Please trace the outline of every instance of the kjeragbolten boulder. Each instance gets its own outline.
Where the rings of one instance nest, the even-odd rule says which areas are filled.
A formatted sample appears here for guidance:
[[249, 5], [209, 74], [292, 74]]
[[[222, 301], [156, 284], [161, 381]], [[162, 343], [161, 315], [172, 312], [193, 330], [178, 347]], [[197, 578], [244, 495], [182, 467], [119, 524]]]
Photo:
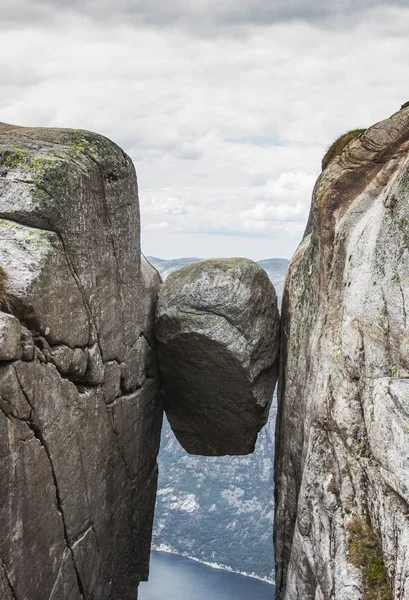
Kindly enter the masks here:
[[263, 268], [247, 258], [205, 260], [185, 267], [171, 274], [161, 289], [158, 305], [156, 329], [161, 369], [164, 382], [164, 405], [170, 424], [179, 442], [189, 453], [213, 456], [245, 454], [253, 452], [258, 432], [266, 422], [277, 375], [279, 348], [279, 315], [274, 288]]

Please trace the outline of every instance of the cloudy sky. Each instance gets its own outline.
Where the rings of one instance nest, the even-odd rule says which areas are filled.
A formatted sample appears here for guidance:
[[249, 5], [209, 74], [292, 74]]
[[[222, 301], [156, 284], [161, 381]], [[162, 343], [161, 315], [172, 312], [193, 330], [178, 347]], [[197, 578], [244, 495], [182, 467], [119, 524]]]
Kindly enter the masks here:
[[102, 133], [121, 145], [135, 161], [139, 182], [142, 219], [142, 245], [145, 253], [165, 258], [184, 256], [247, 256], [251, 258], [290, 257], [300, 240], [307, 218], [312, 187], [320, 169], [320, 159], [333, 138], [352, 128], [369, 126], [396, 111], [409, 97], [409, 8], [407, 0], [115, 0], [0, 0], [0, 121], [29, 126], [55, 126], [84, 128]]

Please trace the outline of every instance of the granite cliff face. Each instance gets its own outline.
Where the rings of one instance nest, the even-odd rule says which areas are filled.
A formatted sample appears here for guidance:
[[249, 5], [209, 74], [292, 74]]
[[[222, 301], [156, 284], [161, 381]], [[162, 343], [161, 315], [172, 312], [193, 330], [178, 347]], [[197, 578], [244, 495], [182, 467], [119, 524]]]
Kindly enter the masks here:
[[276, 444], [276, 495], [275, 540], [277, 600], [353, 600], [378, 598], [409, 599], [409, 324], [407, 314], [409, 304], [409, 112], [407, 108], [364, 132], [333, 160], [319, 178], [314, 190], [310, 219], [306, 234], [290, 264], [285, 285], [282, 312], [282, 361], [280, 374]]
[[139, 212], [135, 171], [130, 160], [119, 148], [105, 138], [82, 131], [19, 128], [1, 124], [0, 129], [0, 263], [6, 276], [6, 308], [13, 314], [0, 313], [0, 599], [5, 600], [120, 600], [136, 598], [138, 582], [147, 577], [157, 476], [156, 457], [159, 445], [162, 411], [158, 382], [153, 325], [160, 280], [155, 270], [141, 258], [139, 243]]

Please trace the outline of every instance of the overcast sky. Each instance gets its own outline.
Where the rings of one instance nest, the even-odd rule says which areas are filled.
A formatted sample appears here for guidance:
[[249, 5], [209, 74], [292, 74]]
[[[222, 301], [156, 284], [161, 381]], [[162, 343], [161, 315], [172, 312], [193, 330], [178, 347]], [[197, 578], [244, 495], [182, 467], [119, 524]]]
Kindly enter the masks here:
[[184, 256], [245, 256], [256, 259], [291, 256], [299, 242], [306, 223], [313, 184], [320, 171], [321, 156], [336, 136], [352, 128], [368, 126], [394, 113], [409, 97], [409, 10], [407, 1], [345, 0], [70, 0], [0, 0], [0, 121], [21, 125], [85, 128], [104, 134], [123, 147], [134, 160], [139, 178], [143, 252], [165, 258]]

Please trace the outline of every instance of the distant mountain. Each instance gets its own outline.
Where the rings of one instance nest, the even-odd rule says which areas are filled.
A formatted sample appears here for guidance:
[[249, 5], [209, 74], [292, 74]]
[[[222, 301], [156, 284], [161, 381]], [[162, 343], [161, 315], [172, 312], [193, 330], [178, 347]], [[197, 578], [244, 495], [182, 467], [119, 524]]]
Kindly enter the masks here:
[[150, 256], [145, 257], [150, 263], [160, 274], [163, 280], [165, 280], [171, 272], [188, 265], [201, 260], [200, 258], [191, 257], [171, 259], [162, 259]]
[[281, 301], [284, 284], [285, 275], [289, 261], [286, 259], [266, 259], [257, 262], [267, 273], [270, 279], [273, 283], [278, 297], [279, 302], [279, 306], [281, 306]]
[[[203, 562], [216, 564], [224, 568], [272, 580], [273, 576], [273, 548], [272, 544], [274, 436], [276, 411], [276, 402], [274, 398], [268, 423], [260, 433], [254, 454], [247, 456], [213, 458], [188, 455], [177, 442], [166, 419], [163, 426], [161, 447], [158, 459], [159, 465], [159, 479], [153, 536], [153, 547], [190, 556]], [[285, 272], [288, 261], [284, 259], [268, 259], [259, 262], [274, 283], [280, 304]], [[196, 258], [164, 260], [153, 257], [147, 257], [164, 279], [175, 269], [200, 260]]]

